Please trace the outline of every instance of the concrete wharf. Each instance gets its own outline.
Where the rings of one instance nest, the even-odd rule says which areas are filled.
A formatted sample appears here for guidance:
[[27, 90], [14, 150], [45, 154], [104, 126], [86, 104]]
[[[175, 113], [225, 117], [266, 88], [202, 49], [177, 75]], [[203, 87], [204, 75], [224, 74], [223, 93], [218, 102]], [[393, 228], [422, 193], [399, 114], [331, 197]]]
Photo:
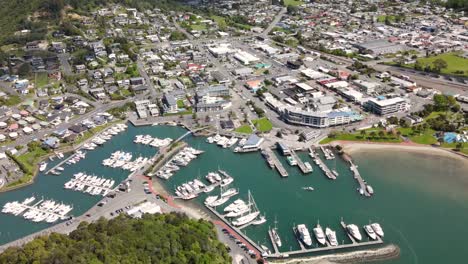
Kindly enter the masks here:
[[368, 191], [366, 187], [366, 183], [365, 182], [361, 176], [358, 170], [356, 165], [351, 161], [353, 160], [349, 160], [351, 166], [350, 167], [350, 168], [354, 175], [354, 178], [357, 180], [360, 187], [360, 190], [363, 190], [364, 194], [366, 197], [370, 197], [371, 195]]
[[282, 258], [311, 253], [325, 252], [326, 251], [341, 249], [346, 249], [362, 247], [383, 244], [383, 240], [379, 237], [375, 240], [371, 240], [363, 242], [358, 242], [353, 238], [349, 234], [346, 229], [346, 224], [341, 220], [341, 224], [350, 238], [352, 243], [347, 244], [343, 244], [336, 246], [331, 246], [327, 242], [327, 246], [311, 248], [305, 248], [302, 244], [298, 239], [301, 249], [289, 251], [281, 252], [275, 246], [274, 240], [270, 230], [268, 231], [271, 241], [274, 246], [275, 253], [267, 256], [270, 258]]
[[307, 173], [311, 173], [312, 171], [312, 169], [311, 168], [307, 168], [304, 163], [300, 158], [295, 151], [291, 149], [291, 155], [297, 162], [299, 167], [302, 172], [302, 173], [306, 174]]
[[313, 150], [312, 147], [309, 147], [309, 153], [312, 158], [318, 163], [318, 165], [322, 170], [327, 177], [328, 178], [334, 180], [336, 179], [336, 177], [333, 173], [328, 167]]
[[259, 252], [263, 252], [264, 250], [257, 244], [248, 237], [243, 233], [241, 232], [240, 228], [238, 228], [232, 225], [229, 221], [216, 211], [217, 210], [213, 208], [208, 206], [205, 206], [206, 208], [224, 222], [230, 229], [234, 231], [239, 235], [246, 241], [256, 250]]
[[275, 167], [278, 171], [282, 177], [288, 177], [288, 173], [273, 151], [272, 150], [268, 148], [264, 148], [263, 150], [267, 153]]

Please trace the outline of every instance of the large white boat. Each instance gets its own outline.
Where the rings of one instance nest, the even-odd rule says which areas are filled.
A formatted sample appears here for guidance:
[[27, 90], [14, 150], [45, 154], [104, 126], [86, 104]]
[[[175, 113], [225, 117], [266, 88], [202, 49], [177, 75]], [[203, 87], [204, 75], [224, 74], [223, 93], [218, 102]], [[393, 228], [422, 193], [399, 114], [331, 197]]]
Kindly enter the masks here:
[[361, 235], [358, 227], [354, 224], [351, 224], [346, 226], [347, 230], [356, 240], [360, 241], [362, 240], [362, 236]]
[[309, 231], [305, 225], [303, 224], [301, 224], [297, 226], [297, 229], [298, 235], [302, 242], [307, 246], [312, 246], [312, 240]]
[[371, 226], [377, 235], [381, 237], [384, 237], [384, 233], [382, 228], [381, 227], [379, 223], [372, 223]]
[[40, 164], [39, 171], [41, 172], [45, 171], [46, 167], [47, 167], [47, 163], [45, 162], [41, 162]]
[[325, 245], [326, 244], [326, 240], [324, 232], [322, 228], [318, 223], [317, 226], [314, 228], [313, 229], [314, 234], [317, 240], [321, 245]]
[[374, 191], [371, 185], [366, 185], [366, 189], [369, 194], [372, 195], [374, 194]]
[[327, 238], [331, 246], [337, 246], [338, 244], [336, 233], [336, 232], [327, 227], [326, 226], [325, 233]]
[[245, 205], [245, 202], [243, 200], [239, 199], [236, 200], [232, 203], [228, 205], [228, 206], [224, 208], [224, 212], [230, 212], [235, 210], [241, 205]]
[[274, 241], [279, 248], [280, 246], [281, 248], [282, 244], [281, 240], [277, 232], [277, 229], [275, 228], [274, 227], [271, 231], [271, 232], [273, 236]]
[[266, 222], [266, 217], [264, 216], [260, 216], [260, 218], [252, 222], [252, 225], [260, 225]]
[[209, 205], [209, 206], [214, 207], [219, 206], [223, 204], [228, 201], [230, 197], [222, 197], [218, 199], [210, 204]]
[[297, 164], [297, 162], [295, 158], [291, 156], [288, 156], [287, 159], [288, 163], [292, 166], [296, 166]]
[[233, 225], [236, 226], [241, 226], [249, 223], [255, 219], [261, 213], [258, 211], [256, 211], [240, 217], [232, 222]]
[[374, 240], [377, 239], [377, 235], [371, 226], [372, 225], [365, 225], [364, 228], [365, 231], [370, 238]]
[[235, 188], [231, 188], [221, 193], [221, 197], [226, 197], [228, 198], [238, 194], [239, 193], [238, 190], [235, 189]]

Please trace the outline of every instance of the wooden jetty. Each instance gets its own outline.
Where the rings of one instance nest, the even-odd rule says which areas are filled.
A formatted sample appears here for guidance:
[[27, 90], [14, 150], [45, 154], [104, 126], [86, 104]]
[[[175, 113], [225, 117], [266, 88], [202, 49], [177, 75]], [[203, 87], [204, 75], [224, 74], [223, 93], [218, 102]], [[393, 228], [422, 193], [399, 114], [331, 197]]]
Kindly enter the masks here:
[[272, 162], [274, 165], [274, 166], [278, 171], [282, 177], [288, 177], [288, 173], [273, 151], [272, 150], [268, 148], [264, 148], [263, 150], [268, 156], [271, 160], [268, 162]]
[[336, 179], [336, 176], [334, 174], [328, 167], [313, 150], [312, 147], [309, 147], [309, 154], [318, 164], [318, 165], [324, 173], [325, 174], [327, 178], [334, 180]]
[[49, 174], [57, 168], [64, 164], [65, 163], [69, 160], [73, 158], [78, 154], [76, 153], [75, 153], [71, 155], [70, 156], [63, 160], [53, 167], [51, 169], [47, 170], [45, 174]]
[[360, 187], [360, 190], [363, 190], [363, 194], [367, 197], [370, 197], [371, 195], [368, 191], [366, 187], [366, 183], [365, 182], [361, 176], [358, 170], [356, 165], [351, 161], [353, 160], [349, 160], [351, 166], [350, 167], [350, 168], [354, 175], [354, 178], [357, 180]]
[[312, 171], [312, 169], [311, 168], [307, 168], [304, 163], [297, 154], [294, 150], [291, 150], [290, 152], [292, 157], [297, 161], [299, 167], [302, 172], [302, 173], [306, 174], [307, 173], [311, 173]]

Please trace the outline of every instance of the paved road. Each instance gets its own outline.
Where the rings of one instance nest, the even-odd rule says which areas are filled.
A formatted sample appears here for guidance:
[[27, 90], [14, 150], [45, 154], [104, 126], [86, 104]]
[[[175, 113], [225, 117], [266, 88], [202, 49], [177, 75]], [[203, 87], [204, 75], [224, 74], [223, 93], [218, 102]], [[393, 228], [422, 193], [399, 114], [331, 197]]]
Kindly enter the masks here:
[[73, 70], [69, 62], [70, 55], [68, 53], [64, 53], [62, 54], [58, 54], [58, 56], [62, 69], [62, 73], [63, 71], [64, 75], [73, 75]]
[[281, 9], [272, 21], [268, 26], [262, 33], [263, 38], [264, 37], [268, 36], [268, 35], [270, 32], [276, 25], [281, 19], [286, 12], [287, 12], [287, 8], [285, 7]]

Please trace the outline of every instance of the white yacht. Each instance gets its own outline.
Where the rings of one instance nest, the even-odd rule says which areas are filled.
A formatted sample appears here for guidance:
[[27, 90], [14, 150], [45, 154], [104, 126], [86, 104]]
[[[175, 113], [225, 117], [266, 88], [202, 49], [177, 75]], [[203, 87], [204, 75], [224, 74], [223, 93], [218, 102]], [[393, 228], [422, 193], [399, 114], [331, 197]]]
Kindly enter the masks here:
[[381, 227], [379, 223], [372, 223], [371, 226], [377, 235], [381, 237], [384, 237], [384, 233], [382, 228]]
[[337, 246], [338, 244], [336, 233], [336, 232], [332, 230], [328, 227], [326, 227], [325, 232], [327, 238], [331, 246]]
[[360, 241], [362, 240], [362, 236], [361, 235], [358, 227], [354, 224], [351, 224], [346, 226], [347, 230], [356, 240]]
[[278, 229], [274, 228], [271, 230], [272, 236], [273, 234], [274, 241], [279, 248], [280, 246], [281, 248], [282, 244], [281, 240], [277, 232], [277, 230]]
[[302, 242], [307, 246], [312, 246], [312, 240], [309, 231], [305, 225], [303, 224], [301, 224], [297, 226], [297, 229], [298, 235]]
[[228, 201], [230, 197], [222, 197], [209, 204], [209, 206], [214, 207], [221, 205]]
[[231, 188], [221, 193], [221, 197], [226, 197], [228, 198], [238, 194], [239, 193], [238, 190], [235, 189], [235, 188]]
[[314, 234], [317, 240], [321, 245], [325, 245], [326, 244], [326, 240], [324, 232], [322, 228], [318, 223], [317, 226], [314, 228], [313, 229]]
[[374, 191], [371, 185], [366, 185], [366, 189], [369, 194], [372, 195], [374, 194]]
[[42, 162], [38, 165], [40, 165], [39, 170], [41, 172], [45, 171], [47, 167], [47, 163], [46, 162]]
[[373, 240], [377, 239], [377, 235], [371, 226], [372, 225], [365, 225], [364, 228], [365, 231], [369, 237]]
[[249, 223], [255, 219], [261, 213], [258, 211], [256, 211], [240, 217], [233, 221], [232, 224], [235, 226], [242, 226]]
[[266, 217], [264, 216], [260, 216], [260, 218], [252, 222], [252, 225], [260, 225], [266, 222]]

